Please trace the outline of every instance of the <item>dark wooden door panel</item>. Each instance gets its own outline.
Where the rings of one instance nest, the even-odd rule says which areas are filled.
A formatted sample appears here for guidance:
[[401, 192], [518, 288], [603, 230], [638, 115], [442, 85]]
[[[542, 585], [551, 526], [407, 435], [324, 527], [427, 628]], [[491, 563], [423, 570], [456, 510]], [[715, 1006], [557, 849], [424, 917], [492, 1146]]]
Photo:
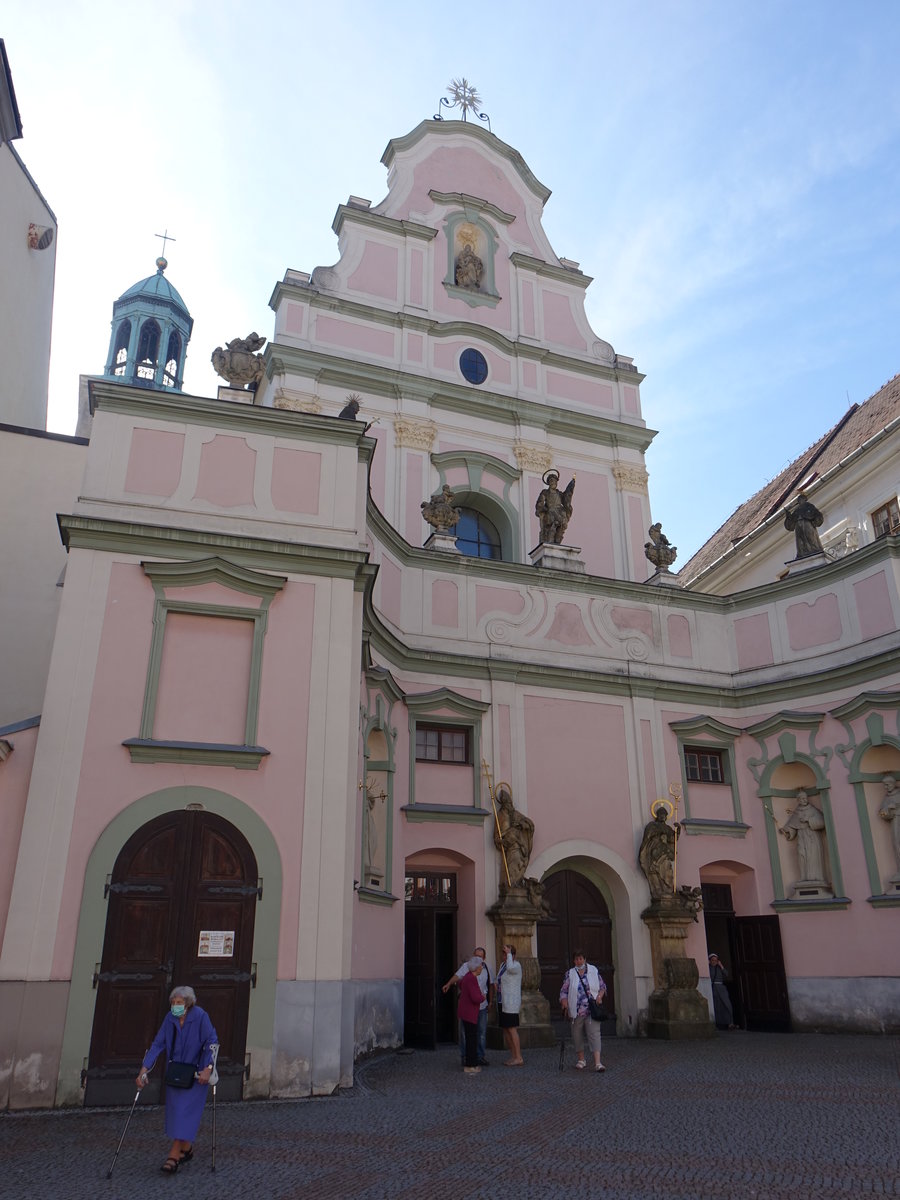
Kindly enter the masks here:
[[[596, 965], [607, 987], [605, 1007], [611, 1018], [615, 1013], [615, 987], [612, 942], [612, 924], [605, 900], [594, 884], [577, 872], [564, 870], [549, 877], [545, 882], [545, 897], [553, 915], [538, 922], [538, 957], [541, 968], [541, 991], [547, 999], [554, 1015], [559, 1011], [559, 993], [566, 971], [571, 967], [573, 951], [580, 948], [589, 962]], [[604, 1031], [612, 1034], [613, 1026], [609, 1022]]]
[[436, 979], [435, 972], [434, 909], [407, 907], [405, 917], [405, 972], [404, 995], [405, 999], [404, 1038], [407, 1044], [420, 1048], [433, 1049], [436, 1043], [435, 1016]]
[[[109, 905], [86, 1084], [86, 1104], [128, 1103], [133, 1097], [133, 1081], [138, 1065], [165, 1014], [172, 986], [191, 985], [215, 1026], [219, 1037], [220, 1096], [224, 1099], [241, 1098], [252, 969], [253, 934], [258, 878], [253, 851], [238, 830], [216, 815], [199, 810], [169, 812], [144, 826], [126, 843], [116, 862], [108, 891]], [[201, 930], [229, 935], [217, 957], [201, 951]], [[160, 1067], [152, 1075], [148, 1099], [155, 1099], [160, 1093]]]
[[734, 918], [735, 966], [747, 1028], [751, 1030], [788, 1031], [791, 1026], [780, 934], [779, 918], [775, 916], [750, 916]]

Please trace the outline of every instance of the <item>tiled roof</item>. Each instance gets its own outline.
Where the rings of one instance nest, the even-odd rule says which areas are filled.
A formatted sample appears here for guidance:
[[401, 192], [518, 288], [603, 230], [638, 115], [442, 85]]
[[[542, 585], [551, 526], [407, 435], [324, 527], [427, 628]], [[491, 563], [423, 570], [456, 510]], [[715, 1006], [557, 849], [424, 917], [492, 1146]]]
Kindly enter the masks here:
[[773, 479], [741, 505], [679, 571], [679, 580], [688, 584], [726, 553], [736, 542], [749, 535], [794, 497], [800, 486], [824, 475], [900, 415], [900, 375], [896, 375], [862, 405], [854, 404], [838, 423]]

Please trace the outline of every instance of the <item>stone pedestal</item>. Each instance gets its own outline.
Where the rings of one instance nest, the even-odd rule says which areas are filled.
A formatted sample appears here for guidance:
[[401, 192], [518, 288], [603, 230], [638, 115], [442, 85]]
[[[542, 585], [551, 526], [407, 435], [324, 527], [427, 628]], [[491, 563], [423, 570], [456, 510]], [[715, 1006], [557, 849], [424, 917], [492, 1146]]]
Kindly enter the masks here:
[[427, 539], [423, 547], [428, 550], [448, 552], [457, 554], [461, 553], [457, 546], [457, 540], [454, 534], [446, 532], [434, 532]]
[[[550, 1006], [539, 989], [541, 974], [539, 963], [531, 954], [536, 921], [543, 915], [543, 911], [532, 903], [525, 888], [520, 885], [502, 891], [499, 901], [486, 913], [495, 927], [495, 957], [498, 973], [505, 960], [501, 947], [507, 943], [516, 946], [516, 959], [522, 966], [522, 1004], [520, 1012], [519, 1038], [522, 1048], [556, 1045], [557, 1040], [550, 1023]], [[490, 1012], [487, 1039], [491, 1049], [503, 1048], [502, 1032], [497, 1025], [496, 1006]]]
[[529, 556], [534, 566], [538, 568], [584, 574], [586, 569], [583, 561], [579, 556], [581, 552], [580, 547], [544, 543], [540, 543], [536, 548], [529, 552]]
[[660, 568], [644, 583], [648, 586], [668, 586], [680, 589], [683, 585], [677, 576], [671, 572], [666, 568]]
[[824, 553], [818, 553], [786, 562], [786, 576], [792, 576], [823, 565], [831, 561]]
[[655, 987], [648, 1000], [647, 1037], [669, 1040], [701, 1039], [714, 1036], [715, 1028], [710, 1018], [708, 1003], [698, 990], [699, 972], [695, 961], [686, 957], [685, 945], [688, 929], [694, 918], [679, 896], [674, 895], [655, 900], [641, 915], [650, 932]]
[[823, 898], [832, 899], [834, 895], [831, 885], [825, 879], [816, 879], [814, 880], [799, 880], [792, 886], [792, 896], [796, 899], [819, 899]]
[[220, 400], [251, 405], [255, 403], [256, 392], [242, 388], [219, 385], [217, 391], [217, 398]]

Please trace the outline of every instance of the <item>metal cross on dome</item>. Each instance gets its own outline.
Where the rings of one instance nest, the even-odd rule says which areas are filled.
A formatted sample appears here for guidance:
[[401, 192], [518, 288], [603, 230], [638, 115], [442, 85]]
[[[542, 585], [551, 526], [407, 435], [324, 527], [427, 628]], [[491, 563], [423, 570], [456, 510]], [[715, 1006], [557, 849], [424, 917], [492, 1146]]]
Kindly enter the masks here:
[[452, 79], [448, 87], [449, 96], [439, 99], [439, 112], [432, 118], [440, 121], [445, 120], [440, 110], [446, 108], [450, 109], [458, 107], [461, 111], [463, 121], [467, 121], [467, 114], [470, 110], [478, 120], [486, 123], [492, 133], [489, 115], [479, 111], [482, 101], [475, 88], [463, 77], [458, 79]]

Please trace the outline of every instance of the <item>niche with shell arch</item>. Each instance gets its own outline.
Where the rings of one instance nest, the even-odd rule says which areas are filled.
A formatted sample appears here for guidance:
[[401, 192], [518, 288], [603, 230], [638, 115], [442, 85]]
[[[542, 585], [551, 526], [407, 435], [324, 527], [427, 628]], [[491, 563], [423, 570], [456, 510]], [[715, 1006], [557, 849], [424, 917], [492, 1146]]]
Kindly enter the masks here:
[[501, 300], [496, 290], [494, 264], [497, 247], [496, 233], [484, 219], [471, 213], [457, 211], [448, 215], [445, 222], [448, 262], [444, 284], [448, 293], [472, 306], [483, 304], [494, 306]]

